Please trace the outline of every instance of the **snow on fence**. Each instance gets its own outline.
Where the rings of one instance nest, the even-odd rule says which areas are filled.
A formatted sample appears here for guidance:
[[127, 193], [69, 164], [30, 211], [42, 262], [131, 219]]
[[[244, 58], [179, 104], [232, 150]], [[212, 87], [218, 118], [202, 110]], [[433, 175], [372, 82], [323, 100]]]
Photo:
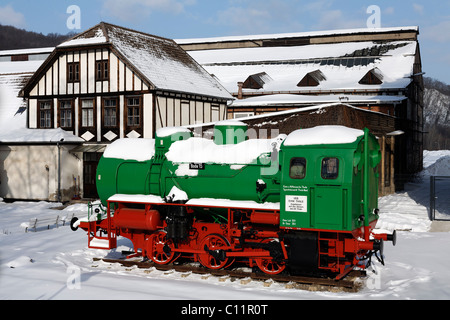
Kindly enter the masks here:
[[65, 223], [70, 221], [74, 216], [75, 213], [71, 213], [61, 218], [60, 217], [59, 215], [51, 217], [46, 217], [32, 218], [27, 222], [21, 224], [21, 225], [25, 230], [26, 233], [30, 229], [34, 229], [35, 233], [39, 228], [45, 227], [49, 230], [51, 226], [59, 227], [60, 222], [65, 227]]

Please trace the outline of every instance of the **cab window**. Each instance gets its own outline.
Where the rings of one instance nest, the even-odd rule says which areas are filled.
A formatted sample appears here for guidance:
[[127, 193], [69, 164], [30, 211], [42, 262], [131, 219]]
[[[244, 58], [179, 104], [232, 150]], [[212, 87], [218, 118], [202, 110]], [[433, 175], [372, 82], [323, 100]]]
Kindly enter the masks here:
[[290, 168], [289, 175], [291, 179], [304, 179], [306, 175], [306, 159], [304, 158], [292, 158], [290, 164]]
[[339, 159], [334, 157], [328, 157], [330, 158], [325, 158], [322, 160], [321, 173], [321, 177], [324, 179], [333, 180], [331, 179], [336, 179], [338, 178], [339, 170]]

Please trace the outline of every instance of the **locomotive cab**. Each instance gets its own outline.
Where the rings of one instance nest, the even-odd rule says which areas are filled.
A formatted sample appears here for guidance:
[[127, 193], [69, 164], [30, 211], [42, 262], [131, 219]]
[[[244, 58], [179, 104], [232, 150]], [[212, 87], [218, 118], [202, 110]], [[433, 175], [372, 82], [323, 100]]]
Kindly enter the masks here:
[[[363, 168], [364, 131], [336, 126], [329, 126], [325, 129], [321, 127], [296, 131], [287, 138], [282, 147], [282, 164], [281, 215], [280, 224], [281, 228], [294, 229], [313, 229], [352, 231], [364, 225], [361, 216], [364, 215], [362, 206], [364, 185]], [[369, 224], [379, 218], [375, 213], [377, 208], [378, 188], [378, 179], [377, 166], [380, 160], [379, 147], [375, 137], [369, 135], [369, 146], [372, 157], [370, 163], [369, 178], [372, 183], [368, 184], [369, 192]]]
[[[382, 240], [373, 238], [372, 232], [378, 218], [378, 177], [377, 166], [380, 161], [380, 148], [375, 137], [367, 132], [339, 126], [323, 126], [295, 131], [288, 136], [281, 147], [281, 156], [280, 229], [287, 231], [285, 238], [289, 244], [290, 264], [291, 272], [296, 273], [311, 272], [315, 273], [326, 272], [338, 273], [343, 275], [357, 263], [361, 257], [377, 252], [382, 249]], [[304, 248], [308, 248], [307, 253]]]

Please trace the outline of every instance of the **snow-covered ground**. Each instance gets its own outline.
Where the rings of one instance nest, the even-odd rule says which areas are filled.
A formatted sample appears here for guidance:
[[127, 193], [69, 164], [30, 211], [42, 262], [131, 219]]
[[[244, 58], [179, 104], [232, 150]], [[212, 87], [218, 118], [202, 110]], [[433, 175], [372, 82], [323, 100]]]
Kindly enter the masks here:
[[79, 299], [90, 300], [97, 299], [202, 300], [250, 300], [343, 299], [450, 299], [450, 274], [447, 269], [450, 262], [450, 232], [430, 232], [431, 223], [428, 219], [429, 193], [429, 175], [450, 175], [450, 151], [425, 152], [424, 171], [416, 183], [409, 184], [404, 192], [381, 198], [379, 228], [386, 230], [399, 229], [397, 245], [385, 244], [385, 267], [374, 261], [374, 268], [377, 273], [370, 272], [365, 288], [357, 293], [311, 292], [286, 288], [278, 283], [266, 288], [262, 283], [254, 282], [244, 285], [229, 280], [221, 281], [215, 276], [205, 280], [195, 274], [184, 278], [178, 273], [168, 274], [155, 270], [151, 272], [135, 268], [126, 268], [99, 262], [92, 262], [94, 257], [116, 257], [120, 251], [129, 249], [130, 243], [125, 239], [120, 239], [117, 251], [109, 252], [87, 248], [87, 236], [83, 231], [72, 232], [68, 226], [25, 232], [23, 225], [35, 216], [69, 216], [75, 212], [77, 216], [86, 215], [86, 206], [82, 204], [73, 205], [63, 210], [54, 210], [59, 204], [18, 202], [11, 205], [0, 201], [0, 299], [33, 299], [52, 300]]

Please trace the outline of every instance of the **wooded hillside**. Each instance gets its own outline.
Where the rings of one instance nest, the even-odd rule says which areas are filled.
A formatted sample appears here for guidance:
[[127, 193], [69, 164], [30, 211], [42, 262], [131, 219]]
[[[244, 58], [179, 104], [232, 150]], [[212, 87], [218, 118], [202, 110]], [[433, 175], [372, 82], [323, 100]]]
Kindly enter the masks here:
[[0, 24], [0, 50], [24, 49], [27, 48], [53, 47], [61, 43], [67, 39], [73, 36], [74, 34], [63, 35], [52, 33], [45, 35], [41, 33], [32, 32], [10, 26], [4, 26]]

